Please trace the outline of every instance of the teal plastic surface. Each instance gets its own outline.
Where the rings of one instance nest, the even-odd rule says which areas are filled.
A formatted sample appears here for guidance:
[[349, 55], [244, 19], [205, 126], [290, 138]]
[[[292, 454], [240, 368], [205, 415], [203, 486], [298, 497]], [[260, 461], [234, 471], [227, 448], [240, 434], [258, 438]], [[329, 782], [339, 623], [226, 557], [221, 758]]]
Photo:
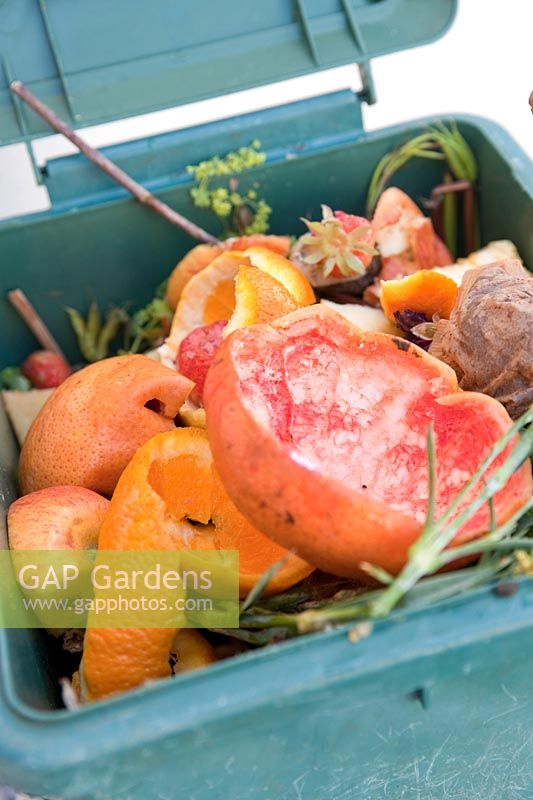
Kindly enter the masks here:
[[[197, 673], [151, 685], [118, 698], [70, 713], [60, 708], [57, 680], [63, 668], [51, 641], [38, 631], [0, 631], [0, 780], [28, 792], [71, 800], [333, 800], [445, 800], [531, 800], [533, 789], [531, 662], [533, 655], [533, 581], [523, 580], [514, 596], [500, 597], [489, 586], [429, 610], [408, 612], [376, 625], [370, 637], [351, 645], [346, 627], [241, 656]], [[36, 345], [3, 297], [16, 284], [25, 290], [72, 359], [78, 358], [63, 310], [65, 304], [83, 308], [88, 301], [144, 303], [191, 243], [186, 236], [115, 190], [75, 156], [52, 165], [49, 185], [58, 185], [54, 210], [0, 224], [0, 365], [17, 362]], [[350, 116], [358, 120], [359, 101], [347, 92], [318, 99], [306, 109], [324, 118], [314, 129], [309, 118], [296, 135], [297, 120], [305, 120], [305, 102], [162, 138], [150, 160], [152, 140], [113, 148], [113, 156], [141, 179], [151, 180], [167, 203], [207, 226], [210, 221], [191, 207], [184, 165], [194, 158], [223, 153], [255, 136], [259, 125], [264, 129], [268, 160], [251, 175], [274, 208], [273, 232], [302, 233], [301, 216], [317, 215], [321, 203], [361, 213], [372, 168], [384, 153], [434, 119], [411, 123], [372, 133], [348, 129]], [[480, 166], [480, 205], [483, 239], [512, 238], [529, 266], [533, 266], [533, 168], [530, 161], [499, 126], [474, 117], [457, 117], [458, 125], [476, 152]], [[14, 475], [16, 452], [7, 424], [0, 415], [0, 497], [4, 510], [15, 495]], [[438, 175], [434, 165], [425, 162], [398, 176], [398, 183], [416, 199], [427, 196]], [[325, 122], [333, 108], [346, 121], [336, 129]]]
[[363, 65], [368, 78], [367, 95], [373, 95], [368, 63], [371, 58], [429, 42], [442, 35], [454, 18], [457, 0], [269, 0], [233, 0], [223, 5], [222, 0], [90, 0], [1, 0], [0, 5], [0, 145], [32, 138], [50, 133], [44, 123], [10, 94], [8, 86], [14, 77], [26, 83], [30, 89], [74, 127], [98, 123], [236, 91], [350, 63]]
[[[361, 107], [353, 93], [347, 90], [245, 115], [106, 148], [107, 156], [153, 192], [157, 193], [175, 184], [191, 181], [186, 169], [188, 164], [195, 164], [215, 151], [221, 138], [226, 141], [232, 150], [249, 144], [255, 139], [260, 141], [262, 150], [268, 152], [269, 163], [292, 158], [307, 151], [311, 146], [315, 150], [354, 140], [363, 134]], [[126, 191], [92, 165], [82, 154], [52, 160], [47, 164], [44, 181], [52, 203], [56, 209], [88, 204], [129, 196]]]

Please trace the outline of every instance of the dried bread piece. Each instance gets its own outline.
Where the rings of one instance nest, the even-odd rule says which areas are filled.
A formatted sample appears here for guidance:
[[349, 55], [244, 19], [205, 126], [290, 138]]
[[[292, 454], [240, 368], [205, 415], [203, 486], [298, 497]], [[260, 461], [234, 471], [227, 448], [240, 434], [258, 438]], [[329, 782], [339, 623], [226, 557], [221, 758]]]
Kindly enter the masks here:
[[449, 320], [440, 320], [429, 352], [452, 367], [456, 371], [461, 389], [485, 393], [500, 401], [513, 419], [517, 419], [533, 403], [533, 278], [517, 259], [506, 259], [489, 265], [469, 270], [464, 277], [455, 306]]
[[6, 390], [2, 392], [4, 403], [8, 417], [15, 432], [18, 441], [21, 446], [31, 425], [45, 403], [54, 391], [54, 389], [34, 389], [29, 391], [24, 391]]

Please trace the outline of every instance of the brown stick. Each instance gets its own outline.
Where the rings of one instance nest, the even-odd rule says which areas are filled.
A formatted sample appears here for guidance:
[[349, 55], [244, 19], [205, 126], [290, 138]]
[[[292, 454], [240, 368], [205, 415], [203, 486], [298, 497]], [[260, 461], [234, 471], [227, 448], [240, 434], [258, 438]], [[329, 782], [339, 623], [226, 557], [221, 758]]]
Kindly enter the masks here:
[[443, 228], [442, 199], [445, 194], [452, 193], [462, 193], [463, 197], [463, 231], [464, 243], [467, 253], [471, 253], [475, 247], [474, 224], [475, 207], [474, 200], [474, 188], [472, 182], [465, 180], [459, 180], [440, 184], [432, 190], [430, 201], [426, 204], [431, 210], [432, 219], [436, 233], [443, 239]]
[[220, 241], [197, 225], [188, 220], [165, 203], [157, 198], [147, 189], [132, 178], [118, 166], [100, 152], [92, 147], [77, 134], [48, 107], [41, 101], [20, 81], [16, 80], [10, 84], [10, 90], [19, 97], [53, 129], [67, 138], [93, 163], [116, 182], [127, 190], [141, 203], [147, 206], [173, 224], [185, 231], [193, 238], [203, 242], [207, 242], [220, 245]]
[[8, 298], [10, 302], [27, 325], [37, 340], [44, 349], [52, 351], [56, 353], [66, 361], [64, 354], [42, 319], [36, 311], [22, 290], [16, 289], [8, 292]]
[[475, 238], [474, 221], [475, 207], [474, 188], [471, 184], [465, 191], [463, 197], [463, 217], [464, 227], [465, 247], [467, 253], [473, 253], [475, 246]]

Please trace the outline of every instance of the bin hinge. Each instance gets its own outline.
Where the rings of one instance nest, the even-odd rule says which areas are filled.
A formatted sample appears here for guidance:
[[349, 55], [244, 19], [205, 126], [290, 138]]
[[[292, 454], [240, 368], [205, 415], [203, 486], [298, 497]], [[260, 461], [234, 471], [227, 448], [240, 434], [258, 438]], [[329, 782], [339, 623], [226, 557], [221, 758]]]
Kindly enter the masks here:
[[347, 26], [355, 43], [363, 57], [357, 64], [359, 71], [362, 85], [358, 94], [361, 100], [370, 105], [375, 103], [377, 98], [370, 60], [364, 57], [367, 51], [364, 35], [360, 24], [355, 14], [350, 0], [341, 0], [341, 4], [346, 18]]
[[[345, 19], [346, 26], [354, 42], [357, 53], [357, 65], [361, 79], [361, 88], [357, 94], [360, 100], [370, 105], [376, 103], [376, 91], [370, 61], [366, 56], [367, 50], [363, 32], [350, 0], [340, 0]], [[313, 62], [318, 67], [322, 66], [318, 45], [313, 32], [312, 22], [305, 7], [304, 0], [295, 0], [296, 11], [300, 24], [303, 36]]]
[[371, 105], [376, 103], [377, 99], [374, 80], [370, 61], [366, 61], [357, 64], [361, 80], [361, 88], [357, 94], [361, 101]]

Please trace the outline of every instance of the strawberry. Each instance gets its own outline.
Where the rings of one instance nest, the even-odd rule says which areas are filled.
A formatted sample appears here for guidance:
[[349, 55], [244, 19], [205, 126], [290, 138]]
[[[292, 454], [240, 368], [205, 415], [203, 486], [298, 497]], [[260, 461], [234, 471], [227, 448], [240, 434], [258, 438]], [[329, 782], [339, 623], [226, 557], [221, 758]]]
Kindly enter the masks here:
[[206, 376], [215, 354], [222, 341], [222, 335], [227, 321], [218, 321], [209, 325], [196, 328], [187, 335], [180, 344], [176, 361], [177, 370], [195, 383], [195, 387], [191, 395], [191, 399], [201, 404]]
[[319, 222], [302, 219], [310, 232], [300, 237], [297, 246], [301, 262], [311, 269], [320, 282], [330, 278], [352, 279], [365, 273], [376, 253], [374, 246], [375, 238], [371, 224], [366, 218], [349, 214], [339, 210], [334, 212], [328, 206], [322, 205], [323, 220]]
[[37, 389], [56, 388], [71, 374], [72, 370], [70, 366], [63, 357], [52, 351], [43, 350], [32, 353], [20, 366], [21, 373], [31, 382], [33, 388]]

